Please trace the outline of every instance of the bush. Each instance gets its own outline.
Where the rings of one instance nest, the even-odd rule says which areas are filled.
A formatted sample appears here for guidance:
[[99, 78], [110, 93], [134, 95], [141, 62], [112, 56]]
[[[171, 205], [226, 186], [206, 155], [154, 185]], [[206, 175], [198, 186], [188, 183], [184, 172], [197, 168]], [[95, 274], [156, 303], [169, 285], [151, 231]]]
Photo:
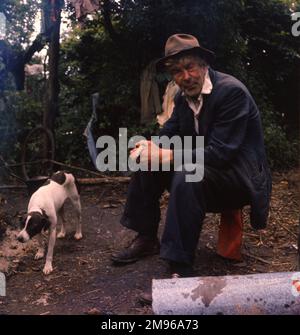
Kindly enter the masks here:
[[267, 109], [263, 115], [264, 136], [267, 154], [271, 169], [274, 170], [285, 170], [297, 166], [299, 157], [299, 142], [298, 138], [289, 138], [286, 130], [284, 126], [280, 124], [279, 116], [275, 113]]

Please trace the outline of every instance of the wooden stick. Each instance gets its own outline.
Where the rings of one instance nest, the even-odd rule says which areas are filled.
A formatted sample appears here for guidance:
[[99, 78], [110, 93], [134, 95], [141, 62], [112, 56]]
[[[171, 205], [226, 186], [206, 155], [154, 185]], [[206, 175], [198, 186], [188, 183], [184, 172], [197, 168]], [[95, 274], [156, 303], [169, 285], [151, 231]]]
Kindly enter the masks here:
[[24, 189], [28, 187], [25, 185], [2, 185], [1, 187], [0, 185], [0, 189]]
[[[30, 162], [25, 162], [26, 166], [27, 165], [43, 164], [49, 162], [58, 165], [78, 170], [85, 172], [101, 177], [105, 178], [106, 176], [98, 172], [95, 172], [87, 169], [81, 168], [76, 166], [63, 163], [54, 160], [44, 159], [40, 159], [42, 160], [38, 160]], [[17, 167], [23, 165], [21, 164], [6, 164], [6, 166], [3, 166], [4, 167]], [[3, 167], [1, 166], [0, 168], [2, 168]]]
[[[97, 185], [113, 183], [127, 183], [130, 181], [130, 177], [105, 177], [101, 178], [78, 178], [78, 180], [79, 184], [84, 185]], [[2, 185], [1, 187], [0, 185], [0, 190], [3, 189], [24, 189], [28, 187], [25, 185]]]
[[107, 177], [103, 178], [79, 178], [77, 179], [78, 181], [81, 185], [92, 185], [108, 183], [128, 183], [130, 179], [130, 177]]
[[279, 222], [276, 223], [278, 224], [284, 229], [290, 233], [295, 237], [298, 238], [298, 235], [296, 234], [284, 225]]
[[272, 265], [270, 264], [273, 264], [273, 262], [268, 261], [260, 257], [255, 256], [251, 254], [244, 252], [242, 252], [242, 254], [249, 257], [257, 260], [264, 263]]
[[49, 162], [54, 163], [54, 164], [69, 168], [76, 169], [84, 172], [88, 172], [89, 173], [100, 177], [105, 178], [106, 176], [98, 172], [96, 172], [86, 169], [71, 165], [70, 165], [53, 160], [49, 160]]

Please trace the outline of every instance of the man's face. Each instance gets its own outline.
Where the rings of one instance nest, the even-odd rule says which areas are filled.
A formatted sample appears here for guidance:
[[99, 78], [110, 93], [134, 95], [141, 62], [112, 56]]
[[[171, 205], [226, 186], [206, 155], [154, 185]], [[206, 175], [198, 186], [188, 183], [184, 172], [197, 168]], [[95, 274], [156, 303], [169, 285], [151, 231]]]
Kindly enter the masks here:
[[170, 74], [172, 75], [173, 79], [180, 88], [187, 96], [194, 97], [198, 97], [202, 91], [202, 88], [204, 83], [205, 75], [207, 71], [207, 65], [201, 65], [201, 60], [196, 56], [189, 56], [191, 55], [182, 57], [175, 61], [172, 61], [170, 65], [167, 65], [167, 68]]

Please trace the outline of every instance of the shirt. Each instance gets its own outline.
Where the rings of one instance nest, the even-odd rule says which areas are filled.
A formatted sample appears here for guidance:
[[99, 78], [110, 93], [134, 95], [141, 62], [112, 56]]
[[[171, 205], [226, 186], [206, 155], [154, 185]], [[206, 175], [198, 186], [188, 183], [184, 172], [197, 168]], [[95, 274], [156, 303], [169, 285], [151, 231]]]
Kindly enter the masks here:
[[201, 93], [196, 101], [199, 103], [195, 103], [195, 101], [189, 97], [187, 95], [186, 99], [189, 106], [193, 112], [194, 114], [194, 118], [195, 130], [198, 135], [199, 133], [199, 127], [198, 118], [201, 111], [201, 109], [203, 105], [203, 94], [210, 94], [213, 88], [213, 87], [209, 74], [208, 69], [205, 75], [204, 81]]

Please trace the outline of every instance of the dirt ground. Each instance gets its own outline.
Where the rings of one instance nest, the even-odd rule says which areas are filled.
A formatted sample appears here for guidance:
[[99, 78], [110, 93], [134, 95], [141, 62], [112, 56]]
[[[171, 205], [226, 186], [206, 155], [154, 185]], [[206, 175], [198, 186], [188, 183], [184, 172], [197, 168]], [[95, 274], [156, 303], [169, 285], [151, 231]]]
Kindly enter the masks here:
[[[121, 227], [119, 221], [126, 197], [127, 184], [112, 183], [99, 186], [86, 186], [82, 188], [81, 197], [83, 212], [83, 238], [80, 242], [73, 239], [74, 229], [74, 220], [70, 211], [66, 210], [67, 222], [67, 237], [62, 240], [57, 240], [54, 252], [54, 272], [46, 277], [42, 272], [44, 260], [34, 260], [35, 242], [24, 245], [17, 242], [15, 237], [18, 230], [17, 213], [25, 211], [29, 199], [25, 190], [1, 190], [1, 214], [8, 227], [0, 244], [0, 271], [5, 271], [7, 278], [7, 297], [0, 297], [0, 314], [119, 314], [134, 315], [153, 314], [151, 306], [142, 306], [137, 297], [145, 290], [150, 290], [152, 278], [168, 278], [166, 264], [156, 256], [146, 258], [142, 261], [124, 266], [114, 266], [109, 259], [112, 251], [126, 245], [134, 237], [133, 233]], [[244, 212], [245, 229], [243, 244], [243, 260], [239, 262], [226, 260], [216, 254], [216, 249], [219, 215], [211, 214], [207, 215], [199, 243], [195, 264], [195, 268], [197, 276], [243, 274], [271, 272], [293, 271], [297, 269], [297, 243], [299, 212], [299, 193], [296, 170], [285, 174], [273, 174], [273, 194], [268, 228], [258, 232], [250, 228], [247, 207]], [[161, 235], [167, 202], [167, 194], [161, 204], [163, 214], [160, 229]]]

